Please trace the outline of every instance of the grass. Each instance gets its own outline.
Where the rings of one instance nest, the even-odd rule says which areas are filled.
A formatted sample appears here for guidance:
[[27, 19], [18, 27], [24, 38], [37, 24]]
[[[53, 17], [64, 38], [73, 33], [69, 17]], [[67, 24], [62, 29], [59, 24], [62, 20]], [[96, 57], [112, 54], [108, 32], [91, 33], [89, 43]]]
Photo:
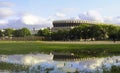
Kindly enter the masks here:
[[91, 41], [89, 44], [89, 41], [86, 45], [85, 43], [83, 44], [79, 43], [63, 42], [50, 42], [34, 41], [28, 41], [30, 42], [26, 41], [1, 41], [0, 44], [0, 54], [21, 54], [36, 53], [43, 53], [41, 52], [48, 53], [52, 52], [65, 53], [75, 53], [76, 55], [80, 55], [81, 57], [84, 56], [105, 56], [110, 55], [108, 56], [113, 55], [120, 55], [120, 46], [119, 42], [118, 44], [109, 43], [103, 44], [100, 43], [96, 44], [93, 43], [92, 45]]
[[0, 62], [0, 70], [4, 71], [5, 70], [18, 72], [22, 71], [26, 71], [29, 70], [29, 66], [26, 65], [14, 64], [4, 62]]
[[117, 66], [113, 65], [112, 67], [111, 65], [111, 69], [109, 71], [104, 69], [103, 72], [104, 73], [120, 73], [120, 66]]

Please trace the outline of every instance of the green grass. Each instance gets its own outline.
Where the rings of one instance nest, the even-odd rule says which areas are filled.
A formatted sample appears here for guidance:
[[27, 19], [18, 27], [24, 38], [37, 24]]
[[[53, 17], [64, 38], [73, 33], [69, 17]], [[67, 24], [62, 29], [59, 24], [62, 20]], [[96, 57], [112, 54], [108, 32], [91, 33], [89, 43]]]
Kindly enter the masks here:
[[103, 68], [103, 73], [120, 73], [120, 66], [116, 66], [114, 65], [110, 67], [112, 68], [108, 71], [104, 69]]
[[26, 65], [25, 67], [25, 65], [15, 64], [8, 63], [4, 62], [0, 62], [0, 70], [4, 70], [3, 71], [5, 70], [18, 72], [21, 71], [27, 71], [29, 68], [30, 67]]
[[76, 43], [78, 44], [70, 43], [58, 43], [50, 42], [52, 43], [48, 42], [50, 43], [45, 42], [29, 41], [30, 42], [24, 41], [1, 41], [0, 44], [0, 54], [21, 54], [36, 53], [40, 53], [45, 52], [43, 53], [57, 52], [62, 53], [60, 52], [65, 53], [75, 53], [76, 55], [87, 56], [105, 56], [110, 55], [108, 56], [113, 55], [120, 55], [120, 44], [80, 44]]

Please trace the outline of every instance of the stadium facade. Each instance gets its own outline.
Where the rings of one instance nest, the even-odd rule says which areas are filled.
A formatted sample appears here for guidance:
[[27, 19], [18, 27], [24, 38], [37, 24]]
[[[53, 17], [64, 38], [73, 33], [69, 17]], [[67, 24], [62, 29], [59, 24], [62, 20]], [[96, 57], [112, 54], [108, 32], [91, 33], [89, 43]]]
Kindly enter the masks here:
[[89, 25], [96, 24], [104, 24], [106, 23], [101, 23], [93, 21], [81, 20], [56, 20], [54, 21], [53, 22], [53, 26], [52, 31], [57, 32], [55, 31], [62, 30], [69, 30], [82, 24], [91, 24]]

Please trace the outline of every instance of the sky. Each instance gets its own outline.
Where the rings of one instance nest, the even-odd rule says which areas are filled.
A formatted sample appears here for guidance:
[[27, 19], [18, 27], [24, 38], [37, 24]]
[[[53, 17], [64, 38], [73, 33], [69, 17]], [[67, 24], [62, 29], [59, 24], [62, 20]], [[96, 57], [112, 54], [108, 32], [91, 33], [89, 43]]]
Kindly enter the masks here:
[[26, 27], [31, 29], [34, 28], [39, 28], [52, 27], [52, 22], [55, 20], [60, 20], [69, 19], [76, 20], [74, 19], [85, 20], [96, 21], [106, 23], [120, 24], [120, 0], [0, 0], [0, 29], [10, 28], [14, 28], [16, 29]]

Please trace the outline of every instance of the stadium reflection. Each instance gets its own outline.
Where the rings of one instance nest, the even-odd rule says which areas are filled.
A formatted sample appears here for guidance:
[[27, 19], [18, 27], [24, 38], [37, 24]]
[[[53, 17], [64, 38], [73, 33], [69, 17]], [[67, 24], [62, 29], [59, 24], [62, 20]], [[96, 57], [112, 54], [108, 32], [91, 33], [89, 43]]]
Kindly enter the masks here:
[[[96, 71], [100, 72], [101, 73], [103, 72], [103, 69], [109, 70], [113, 65], [120, 66], [120, 56], [116, 56], [101, 58], [83, 58], [79, 60], [75, 61], [69, 61], [71, 60], [65, 61], [61, 61], [63, 60], [57, 61], [53, 60], [53, 56], [51, 53], [50, 55], [46, 54], [27, 54], [25, 55], [0, 55], [0, 62], [4, 62], [8, 63], [17, 64], [29, 65], [30, 66], [29, 71], [29, 73], [47, 73], [45, 72], [54, 73], [68, 73], [66, 72], [74, 73], [72, 72], [84, 73], [89, 72], [96, 73]], [[0, 73], [5, 73], [1, 71]], [[24, 73], [27, 73], [25, 70]]]

